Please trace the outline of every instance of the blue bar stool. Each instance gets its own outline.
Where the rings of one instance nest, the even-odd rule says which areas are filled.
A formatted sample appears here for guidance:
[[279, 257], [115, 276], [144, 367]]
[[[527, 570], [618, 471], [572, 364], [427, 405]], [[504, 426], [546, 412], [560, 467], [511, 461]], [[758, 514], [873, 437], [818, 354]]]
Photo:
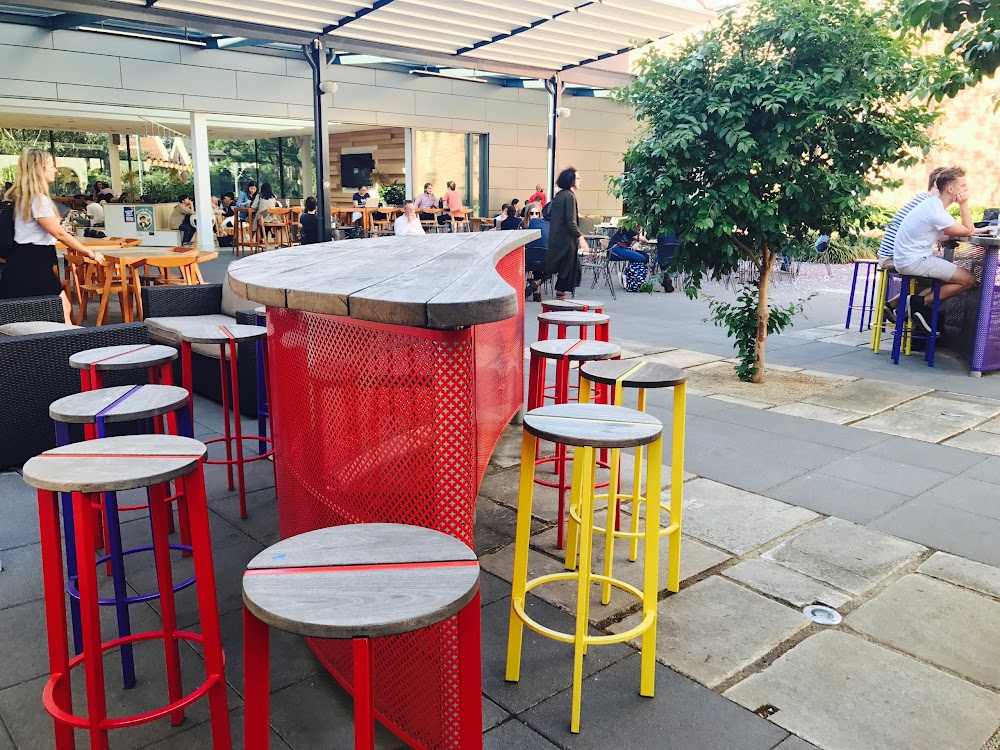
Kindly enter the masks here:
[[[864, 259], [854, 260], [853, 277], [846, 318], [845, 329], [850, 329], [853, 310], [860, 310], [860, 318], [859, 333], [872, 325], [872, 319], [876, 298], [876, 281], [878, 269], [877, 260]], [[855, 304], [856, 289], [858, 284], [859, 271], [864, 266], [864, 287], [860, 304]], [[866, 312], [867, 314], [867, 327], [866, 324]]]
[[[70, 444], [69, 424], [93, 425], [98, 439], [107, 437], [107, 423], [138, 422], [141, 430], [152, 432], [150, 421], [165, 416], [169, 434], [190, 437], [192, 428], [189, 413], [189, 394], [184, 388], [164, 385], [138, 385], [102, 388], [68, 396], [51, 403], [49, 413], [55, 424], [57, 446], [61, 447]], [[106, 518], [108, 542], [107, 554], [95, 560], [95, 564], [105, 563], [113, 579], [114, 596], [98, 599], [99, 606], [115, 606], [120, 639], [131, 636], [131, 628], [128, 605], [159, 598], [159, 592], [128, 596], [125, 578], [125, 556], [154, 550], [152, 545], [126, 549], [122, 545], [119, 517], [120, 506], [115, 492], [104, 492], [103, 509]], [[83, 641], [80, 611], [76, 546], [73, 517], [73, 501], [70, 493], [62, 493], [62, 510], [64, 518], [67, 573], [75, 652], [81, 653]], [[169, 544], [171, 549], [191, 554], [186, 496], [183, 490], [183, 479], [176, 482], [177, 493], [171, 499], [176, 501], [180, 515], [181, 544]], [[125, 642], [120, 648], [124, 688], [132, 688], [136, 681], [131, 642]], [[178, 591], [193, 584], [196, 580], [192, 577], [173, 586]]]
[[892, 359], [894, 364], [898, 365], [901, 352], [910, 355], [912, 341], [922, 339], [926, 341], [925, 354], [924, 358], [929, 367], [933, 367], [935, 354], [938, 328], [940, 300], [940, 281], [931, 279], [934, 296], [931, 311], [931, 333], [913, 334], [913, 326], [909, 318], [908, 297], [915, 293], [916, 277], [898, 274], [901, 279], [900, 304], [897, 314], [897, 319], [893, 337]]

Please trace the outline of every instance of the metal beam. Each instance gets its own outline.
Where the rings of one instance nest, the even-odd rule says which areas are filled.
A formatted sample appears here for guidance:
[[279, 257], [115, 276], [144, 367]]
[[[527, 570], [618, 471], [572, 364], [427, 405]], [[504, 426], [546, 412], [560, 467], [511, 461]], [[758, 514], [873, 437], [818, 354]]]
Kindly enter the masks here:
[[322, 34], [328, 34], [335, 30], [338, 30], [351, 23], [360, 19], [377, 10], [390, 4], [394, 0], [375, 0], [373, 7], [362, 9], [352, 16], [345, 17], [337, 23], [326, 26], [323, 30]]
[[101, 17], [90, 14], [72, 13], [64, 13], [50, 19], [49, 24], [50, 28], [54, 30], [73, 30], [83, 26], [89, 25], [100, 21]]
[[205, 39], [206, 47], [210, 49], [232, 49], [240, 47], [255, 46], [260, 46], [268, 44], [269, 40], [241, 37], [227, 37], [211, 37]]

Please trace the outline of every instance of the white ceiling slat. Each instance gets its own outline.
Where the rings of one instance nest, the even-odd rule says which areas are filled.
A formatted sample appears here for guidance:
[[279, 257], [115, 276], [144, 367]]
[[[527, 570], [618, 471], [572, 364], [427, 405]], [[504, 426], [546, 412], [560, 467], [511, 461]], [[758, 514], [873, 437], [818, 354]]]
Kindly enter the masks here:
[[[509, 32], [509, 28], [496, 22], [488, 24], [476, 18], [457, 13], [449, 13], [449, 25], [455, 27], [469, 30], [470, 33], [476, 34], [478, 38], [491, 37], [497, 34]], [[394, 3], [380, 8], [379, 16], [395, 19], [419, 19], [423, 22], [429, 22], [437, 27], [441, 27], [441, 16], [439, 11], [415, 7], [403, 8]]]
[[328, 36], [335, 41], [339, 38], [353, 39], [361, 41], [409, 46], [418, 45], [418, 48], [429, 51], [452, 54], [456, 51], [455, 46], [409, 36], [401, 36], [378, 31], [369, 31], [357, 28], [352, 23], [339, 30], [333, 30]]
[[[466, 33], [437, 29], [425, 24], [389, 22], [385, 19], [368, 20], [368, 16], [344, 26], [345, 30], [362, 30], [373, 33], [384, 33], [411, 38], [414, 44], [418, 45], [428, 38], [443, 41], [447, 41], [457, 49], [473, 43], [479, 37], [473, 37]], [[336, 33], [336, 28], [330, 33]]]
[[679, 21], [675, 17], [668, 15], [668, 8], [661, 14], [656, 15], [622, 11], [616, 8], [599, 5], [582, 8], [578, 15], [591, 19], [595, 24], [607, 25], [624, 30], [633, 29], [637, 32], [637, 36], [655, 38], [662, 35], [660, 31], [664, 26]]
[[[313, 15], [295, 12], [272, 10], [254, 6], [252, 10], [248, 9], [245, 4], [224, 2], [200, 2], [196, 0], [160, 0], [159, 7], [166, 10], [176, 10], [193, 13], [209, 17], [213, 16], [238, 17], [238, 20], [259, 23], [267, 26], [293, 28], [311, 31], [320, 31], [323, 26], [322, 20]], [[289, 20], [299, 21], [301, 23], [293, 23]]]
[[546, 66], [551, 67], [554, 71], [560, 69], [566, 64], [566, 60], [555, 56], [531, 54], [513, 50], [494, 50], [491, 45], [476, 50], [476, 55], [484, 59], [505, 62]]
[[630, 14], [634, 13], [657, 18], [669, 17], [685, 23], [689, 26], [707, 23], [716, 17], [715, 13], [694, 4], [689, 5], [659, 0], [603, 0], [603, 6], [608, 9], [615, 9], [624, 11]]

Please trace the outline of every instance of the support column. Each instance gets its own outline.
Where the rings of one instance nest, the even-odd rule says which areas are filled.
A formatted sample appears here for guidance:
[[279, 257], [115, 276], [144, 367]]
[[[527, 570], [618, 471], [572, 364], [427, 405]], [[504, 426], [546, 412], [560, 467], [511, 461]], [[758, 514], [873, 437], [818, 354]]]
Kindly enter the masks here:
[[332, 87], [324, 83], [324, 77], [327, 66], [327, 56], [324, 43], [317, 38], [311, 44], [303, 46], [303, 51], [312, 69], [316, 179], [317, 183], [315, 193], [318, 205], [319, 225], [319, 242], [331, 241], [331, 205], [329, 167], [330, 163], [329, 126], [329, 103], [324, 96], [324, 87], [329, 91]]
[[404, 170], [406, 197], [409, 199], [415, 199], [423, 190], [422, 186], [418, 187], [414, 181], [414, 129], [407, 127], [404, 131]]
[[193, 111], [190, 115], [190, 123], [192, 150], [194, 193], [198, 231], [197, 237], [199, 249], [213, 250], [215, 246], [213, 229], [214, 221], [211, 203], [210, 163], [207, 130], [207, 122], [205, 113]]
[[301, 167], [300, 175], [302, 188], [302, 194], [303, 200], [308, 197], [314, 195], [313, 182], [313, 172], [314, 166], [312, 160], [312, 141], [310, 136], [296, 136], [294, 139], [295, 144], [298, 148]]
[[558, 113], [561, 106], [561, 97], [563, 85], [555, 74], [549, 79], [545, 81], [545, 87], [549, 94], [549, 113], [547, 150], [547, 191], [550, 201], [555, 193], [555, 189], [557, 150]]
[[120, 196], [123, 191], [123, 186], [119, 151], [120, 137], [116, 134], [108, 133], [109, 153], [109, 166], [112, 190], [115, 196]]

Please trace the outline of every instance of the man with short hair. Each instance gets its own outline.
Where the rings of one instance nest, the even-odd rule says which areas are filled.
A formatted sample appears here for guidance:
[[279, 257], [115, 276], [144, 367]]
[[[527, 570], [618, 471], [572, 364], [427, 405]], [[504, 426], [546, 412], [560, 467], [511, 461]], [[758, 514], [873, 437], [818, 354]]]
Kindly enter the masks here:
[[103, 205], [90, 196], [86, 196], [86, 219], [79, 222], [81, 225], [91, 227], [104, 226], [105, 220], [105, 213]]
[[537, 184], [534, 193], [528, 198], [528, 203], [540, 203], [541, 208], [545, 207], [547, 201], [547, 197], [541, 184]]
[[416, 213], [416, 207], [413, 200], [408, 200], [404, 203], [403, 212], [394, 222], [394, 231], [396, 236], [413, 235], [424, 235], [425, 231]]
[[[937, 196], [930, 196], [914, 206], [900, 223], [894, 239], [893, 264], [898, 272], [907, 276], [932, 278], [941, 281], [939, 295], [941, 301], [965, 292], [975, 286], [975, 278], [971, 272], [933, 254], [933, 248], [943, 233], [947, 238], [967, 237], [980, 232], [974, 226], [968, 204], [969, 195], [964, 168], [952, 167], [942, 171], [936, 178]], [[930, 333], [931, 311], [934, 294], [932, 287], [907, 297], [907, 311], [913, 321]], [[961, 220], [957, 222], [946, 209], [955, 202], [960, 206]]]
[[419, 195], [415, 202], [415, 207], [418, 209], [430, 209], [437, 208], [438, 204], [438, 200], [434, 193], [432, 183], [429, 182], [425, 183], [423, 192]]
[[193, 202], [188, 195], [183, 194], [178, 197], [178, 202], [172, 210], [168, 223], [168, 227], [173, 230], [180, 230], [182, 233], [182, 246], [190, 245], [197, 229], [191, 224], [191, 218], [195, 213]]

